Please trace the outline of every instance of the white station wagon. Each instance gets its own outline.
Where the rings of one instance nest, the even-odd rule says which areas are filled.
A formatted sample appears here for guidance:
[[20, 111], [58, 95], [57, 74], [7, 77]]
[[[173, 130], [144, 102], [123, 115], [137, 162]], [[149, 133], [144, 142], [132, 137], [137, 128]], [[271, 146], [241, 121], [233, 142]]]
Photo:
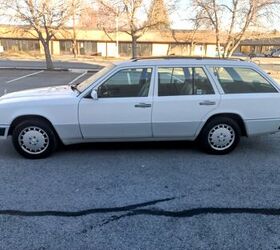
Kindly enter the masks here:
[[140, 58], [121, 63], [112, 64], [106, 67], [85, 81], [75, 85], [44, 88], [24, 91], [7, 94], [0, 98], [0, 138], [5, 139], [11, 135], [14, 146], [21, 155], [28, 158], [41, 158], [49, 156], [61, 141], [64, 145], [87, 142], [185, 140], [198, 140], [202, 148], [210, 153], [219, 154], [224, 154], [233, 150], [239, 142], [241, 136], [250, 136], [278, 132], [280, 128], [280, 89], [277, 83], [272, 78], [253, 63], [236, 60], [169, 58]]

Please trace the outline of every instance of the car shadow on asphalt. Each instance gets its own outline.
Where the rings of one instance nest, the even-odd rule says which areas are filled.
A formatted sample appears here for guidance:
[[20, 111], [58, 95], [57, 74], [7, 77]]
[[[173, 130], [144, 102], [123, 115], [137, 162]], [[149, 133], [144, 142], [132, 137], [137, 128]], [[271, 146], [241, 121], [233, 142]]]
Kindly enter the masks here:
[[187, 141], [162, 141], [160, 142], [104, 142], [88, 143], [69, 145], [68, 146], [62, 145], [59, 148], [60, 151], [81, 151], [96, 150], [107, 151], [126, 150], [124, 151], [131, 150], [191, 150], [200, 151], [199, 146], [197, 142]]

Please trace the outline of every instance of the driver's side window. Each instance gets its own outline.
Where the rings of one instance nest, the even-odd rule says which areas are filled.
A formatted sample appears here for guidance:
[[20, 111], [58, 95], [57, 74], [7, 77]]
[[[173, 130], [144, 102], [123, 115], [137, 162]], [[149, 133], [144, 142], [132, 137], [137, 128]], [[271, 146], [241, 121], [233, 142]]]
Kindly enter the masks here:
[[128, 97], [144, 97], [148, 96], [150, 85], [152, 73], [152, 68], [134, 68], [130, 69], [124, 69], [119, 71], [102, 84], [98, 89], [98, 98], [105, 98]]

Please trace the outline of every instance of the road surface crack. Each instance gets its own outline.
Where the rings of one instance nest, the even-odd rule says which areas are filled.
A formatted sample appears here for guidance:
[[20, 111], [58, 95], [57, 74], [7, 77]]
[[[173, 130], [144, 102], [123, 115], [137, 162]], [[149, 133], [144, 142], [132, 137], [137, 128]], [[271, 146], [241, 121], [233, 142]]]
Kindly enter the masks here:
[[197, 216], [201, 215], [214, 214], [228, 215], [235, 214], [250, 214], [259, 215], [276, 216], [280, 216], [280, 209], [270, 208], [229, 208], [209, 207], [203, 208], [196, 208], [178, 211], [174, 211], [162, 210], [153, 208], [149, 209], [136, 209], [125, 214], [118, 216], [115, 215], [110, 217], [109, 219], [103, 220], [103, 222], [100, 226], [105, 225], [111, 222], [119, 220], [125, 217], [137, 216], [138, 215], [158, 216], [178, 218], [185, 218]]
[[122, 218], [140, 215], [153, 216], [157, 216], [179, 218], [184, 218], [197, 216], [211, 214], [229, 215], [234, 214], [252, 214], [256, 215], [279, 216], [280, 214], [280, 208], [265, 208], [221, 207], [212, 207], [194, 208], [183, 210], [175, 211], [159, 209], [154, 207], [148, 208], [144, 207], [152, 206], [157, 204], [174, 200], [179, 197], [170, 197], [172, 198], [161, 199], [119, 207], [97, 208], [75, 211], [58, 211], [54, 210], [44, 211], [33, 211], [11, 210], [0, 210], [0, 215], [12, 216], [33, 217], [53, 216], [60, 217], [78, 217], [96, 214], [119, 213], [124, 213], [120, 215], [114, 215], [107, 219], [102, 221], [104, 222], [100, 225], [105, 225], [111, 222], [119, 220]]
[[119, 212], [125, 212], [144, 207], [149, 206], [155, 205], [159, 203], [170, 201], [176, 199], [176, 197], [171, 197], [173, 198], [159, 199], [142, 203], [139, 203], [120, 207], [102, 208], [96, 208], [83, 210], [75, 211], [58, 211], [54, 210], [44, 211], [34, 211], [12, 210], [0, 210], [0, 215], [16, 216], [29, 217], [41, 217], [46, 216], [67, 217], [77, 217], [89, 215], [94, 214], [101, 214]]

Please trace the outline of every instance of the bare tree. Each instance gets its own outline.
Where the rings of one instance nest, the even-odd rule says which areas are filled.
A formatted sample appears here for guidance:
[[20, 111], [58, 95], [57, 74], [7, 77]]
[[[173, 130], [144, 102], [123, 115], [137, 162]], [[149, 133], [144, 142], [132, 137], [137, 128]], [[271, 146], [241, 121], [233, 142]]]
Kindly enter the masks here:
[[100, 13], [98, 13], [98, 11], [94, 9], [88, 4], [86, 5], [85, 5], [81, 12], [81, 15], [79, 19], [78, 26], [83, 28], [87, 28], [96, 29], [98, 28], [97, 23], [97, 19]]
[[77, 21], [79, 22], [80, 19], [83, 12], [84, 8], [83, 0], [71, 0], [69, 7], [69, 12], [71, 15], [72, 27], [72, 31], [70, 35], [71, 37], [72, 47], [72, 51], [75, 58], [77, 57], [78, 53], [77, 33]]
[[[137, 42], [139, 38], [145, 34], [148, 30], [162, 25], [166, 25], [166, 23], [162, 24], [162, 20], [155, 19], [153, 18], [152, 20], [148, 18], [148, 10], [150, 6], [146, 4], [146, 1], [142, 0], [113, 0], [109, 1], [103, 0], [97, 0], [100, 6], [99, 11], [105, 13], [105, 15], [100, 15], [104, 17], [99, 23], [99, 27], [107, 33], [113, 32], [117, 29], [128, 34], [131, 38], [132, 44], [132, 56], [133, 58], [137, 57]], [[117, 26], [115, 20], [117, 20], [118, 24]]]
[[149, 6], [148, 17], [149, 22], [152, 23], [156, 24], [154, 28], [153, 26], [152, 29], [163, 31], [169, 31], [170, 29], [170, 20], [169, 15], [172, 10], [173, 5], [175, 8], [175, 2], [171, 1], [169, 1], [168, 6], [165, 2], [165, 0], [153, 0], [152, 2], [151, 0], [151, 5]]
[[50, 43], [51, 39], [55, 38], [56, 34], [60, 31], [62, 27], [66, 26], [73, 15], [73, 11], [75, 0], [16, 0], [12, 1], [8, 0], [2, 0], [4, 1], [2, 5], [7, 10], [5, 15], [8, 15], [12, 22], [18, 24], [20, 29], [30, 34], [39, 40], [43, 46], [45, 55], [46, 63], [46, 67], [50, 70], [54, 68], [50, 48]]
[[[171, 32], [173, 40], [178, 44], [182, 44], [182, 42], [187, 43], [190, 45], [189, 50], [189, 56], [193, 56], [193, 52], [194, 48], [197, 43], [197, 39], [198, 33], [203, 26], [204, 25], [203, 20], [205, 18], [201, 17], [201, 13], [196, 13], [195, 17], [193, 18], [186, 19], [185, 21], [187, 21], [190, 26], [191, 24], [191, 29], [182, 31], [172, 30]], [[178, 40], [178, 36], [179, 34], [179, 38]]]
[[[197, 12], [202, 13], [202, 17], [205, 21], [205, 23], [209, 24], [214, 30], [216, 38], [216, 44], [219, 57], [230, 57], [237, 48], [249, 29], [255, 25], [259, 21], [273, 12], [278, 7], [279, 9], [280, 0], [233, 0], [229, 1], [215, 0], [192, 0]], [[224, 52], [222, 52], [221, 39], [223, 35]]]

